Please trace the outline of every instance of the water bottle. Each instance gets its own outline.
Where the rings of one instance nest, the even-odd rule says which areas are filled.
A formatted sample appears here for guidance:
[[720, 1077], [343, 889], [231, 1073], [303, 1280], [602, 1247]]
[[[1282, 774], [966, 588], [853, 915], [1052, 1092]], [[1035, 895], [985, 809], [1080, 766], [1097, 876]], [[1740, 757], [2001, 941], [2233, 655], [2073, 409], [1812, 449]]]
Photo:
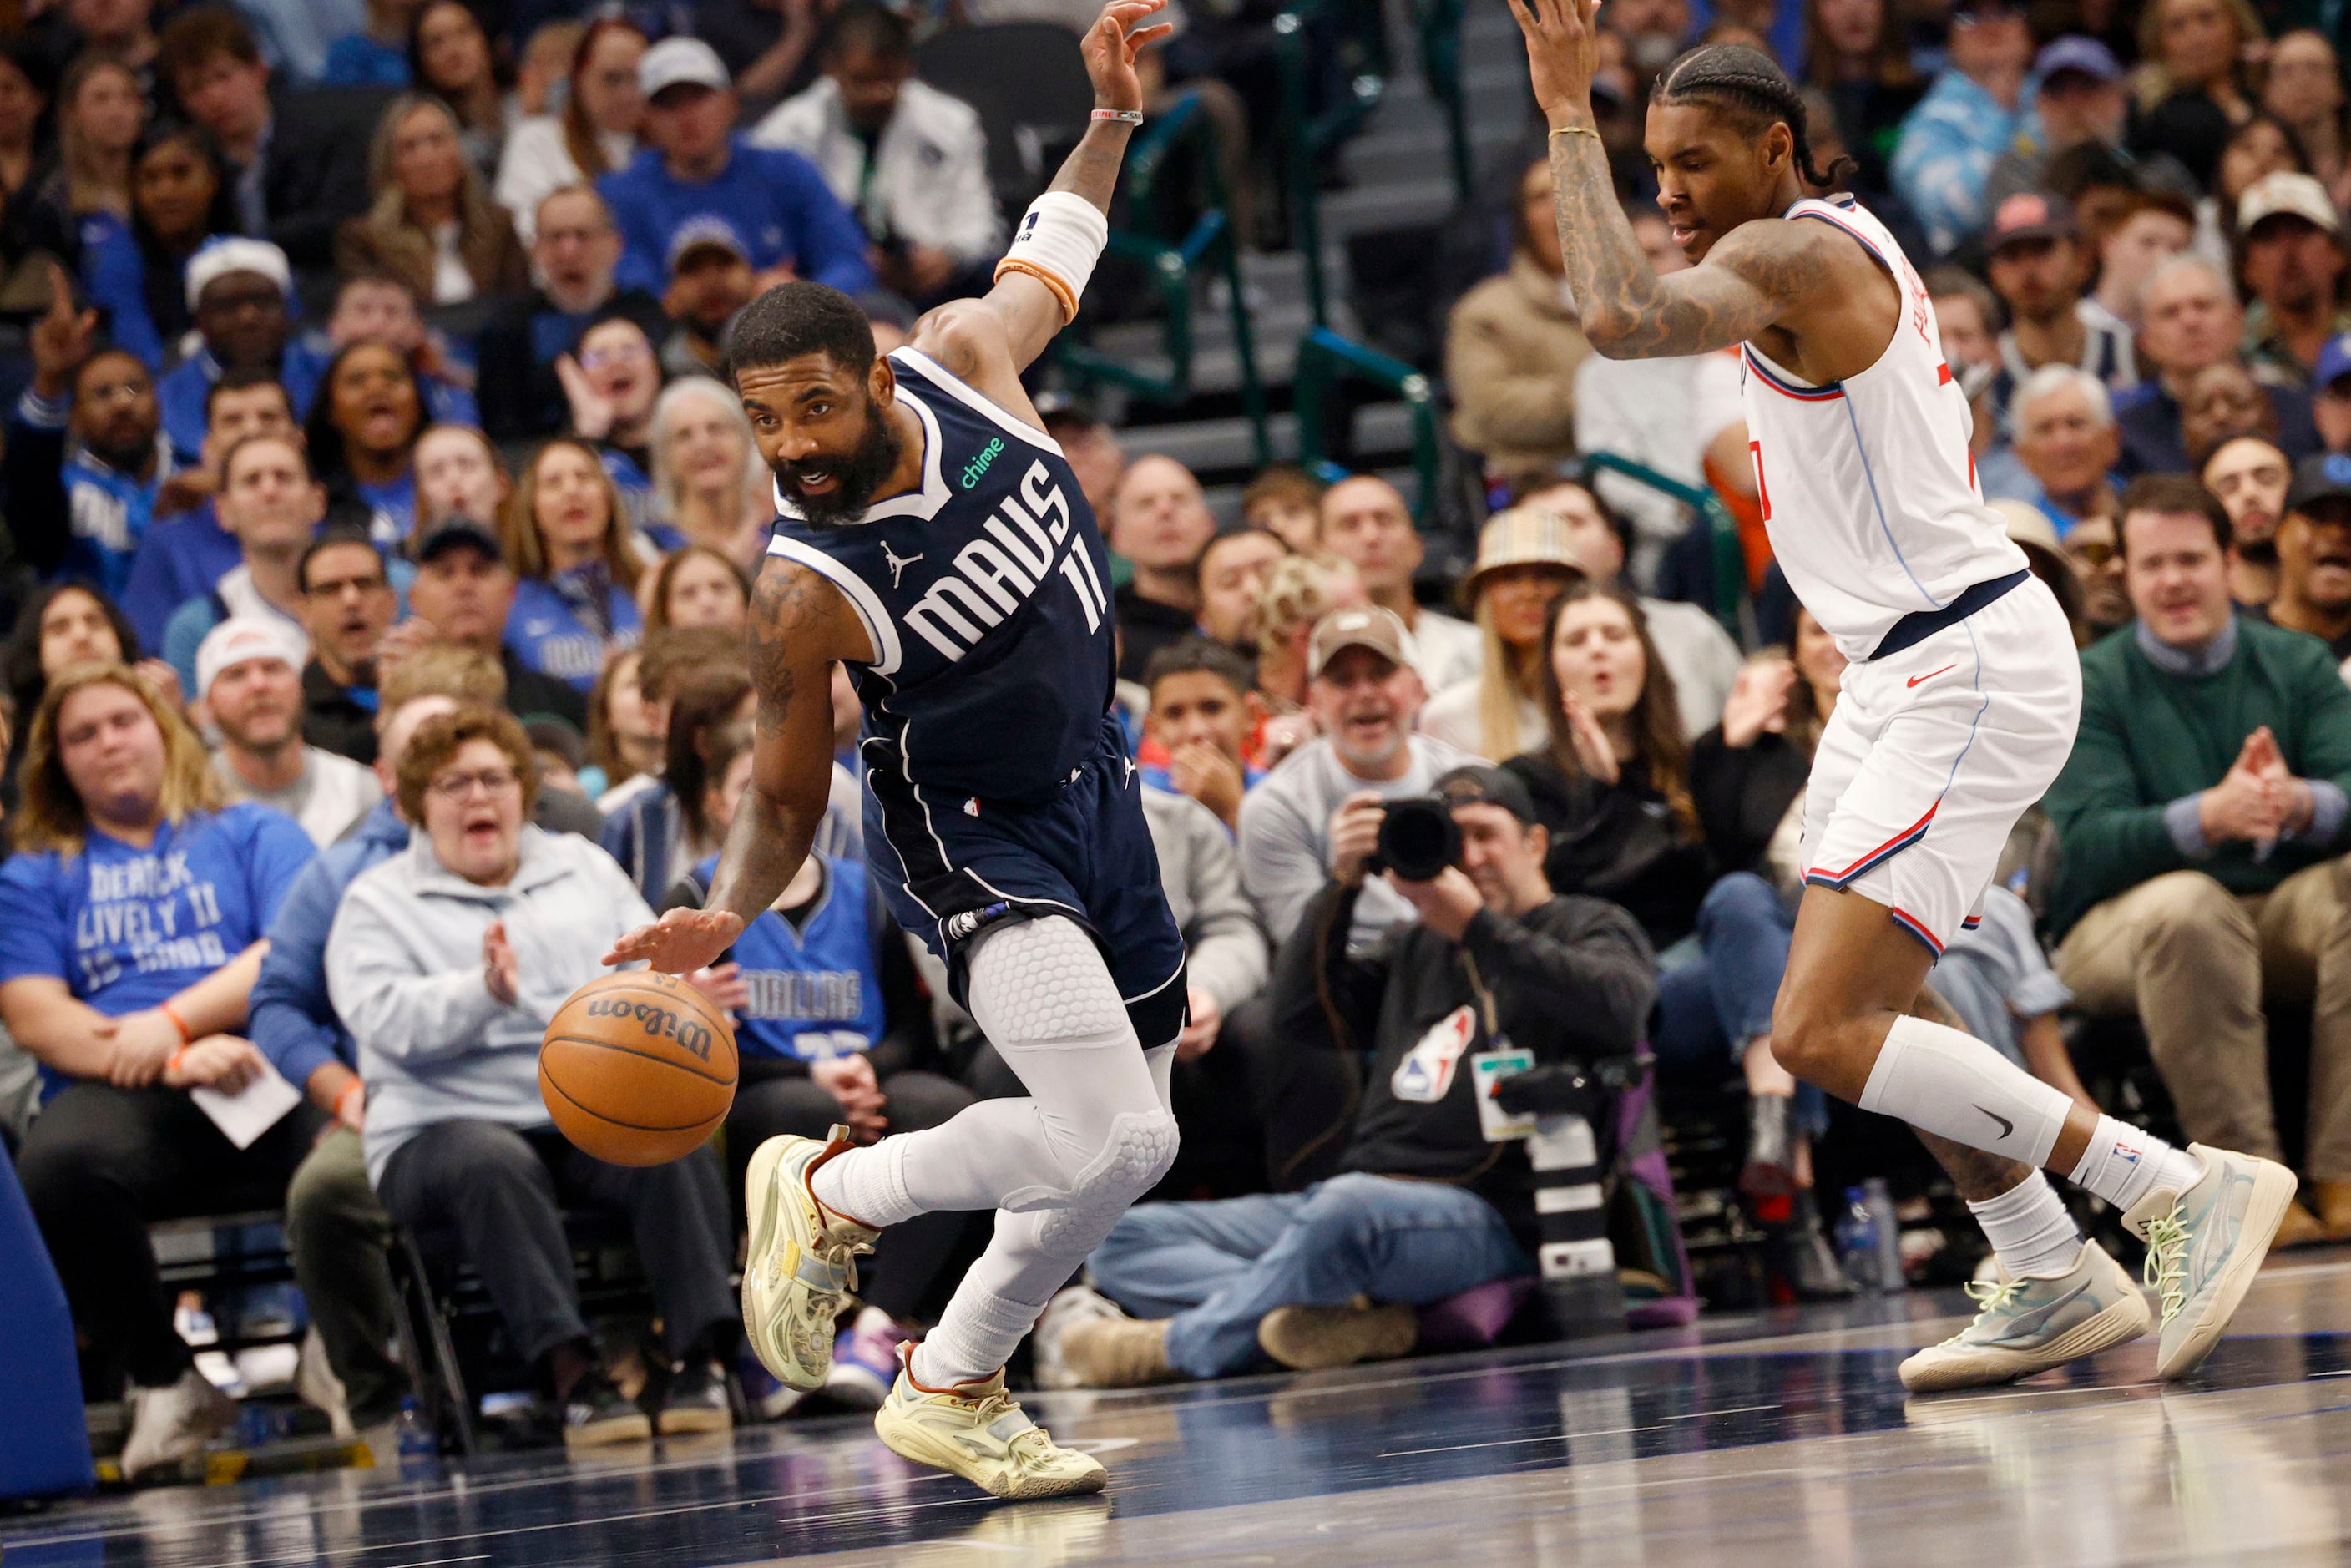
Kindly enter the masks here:
[[1896, 1293], [1907, 1290], [1907, 1280], [1900, 1262], [1899, 1227], [1887, 1185], [1883, 1178], [1870, 1178], [1864, 1184], [1864, 1202], [1871, 1218], [1872, 1240], [1876, 1254], [1877, 1289], [1884, 1293]]
[[398, 1468], [404, 1478], [430, 1469], [437, 1461], [439, 1453], [437, 1439], [423, 1421], [416, 1396], [407, 1396], [401, 1400], [395, 1428], [395, 1442]]
[[1868, 1206], [1863, 1187], [1848, 1187], [1844, 1195], [1844, 1207], [1834, 1229], [1836, 1250], [1846, 1275], [1860, 1291], [1870, 1291], [1880, 1288], [1880, 1250], [1876, 1239], [1877, 1218]]

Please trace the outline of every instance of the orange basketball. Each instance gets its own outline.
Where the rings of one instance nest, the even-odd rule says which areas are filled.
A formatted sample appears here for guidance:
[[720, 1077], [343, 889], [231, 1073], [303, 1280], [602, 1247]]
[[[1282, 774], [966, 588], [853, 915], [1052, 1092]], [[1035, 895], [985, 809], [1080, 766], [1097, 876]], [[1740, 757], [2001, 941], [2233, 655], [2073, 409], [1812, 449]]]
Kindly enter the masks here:
[[731, 1105], [738, 1078], [734, 1032], [725, 1014], [679, 977], [653, 971], [631, 970], [604, 975], [578, 988], [559, 1008], [544, 1033], [539, 1059], [540, 1092], [556, 1125], [576, 1146], [603, 1161], [634, 1167], [660, 1165], [683, 1157], [701, 1145], [720, 1124]]

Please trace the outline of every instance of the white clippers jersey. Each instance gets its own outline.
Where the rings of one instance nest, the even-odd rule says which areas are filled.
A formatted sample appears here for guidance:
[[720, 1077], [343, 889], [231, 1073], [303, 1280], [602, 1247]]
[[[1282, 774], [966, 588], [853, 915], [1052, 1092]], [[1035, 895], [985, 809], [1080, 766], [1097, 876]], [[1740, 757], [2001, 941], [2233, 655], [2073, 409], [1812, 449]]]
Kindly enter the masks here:
[[1908, 305], [1883, 354], [1868, 369], [1841, 382], [1815, 387], [1770, 361], [1750, 344], [1741, 347], [1741, 394], [1763, 513], [1773, 550], [1796, 596], [1852, 660], [1866, 659], [1903, 616], [1944, 608], [1968, 588], [2024, 569], [2026, 559], [1980, 495], [1970, 449], [1971, 411], [1945, 359], [1935, 316], [1923, 283], [1883, 225], [1849, 198], [1799, 200], [1784, 215], [1831, 224], [1867, 248], [1895, 280]]

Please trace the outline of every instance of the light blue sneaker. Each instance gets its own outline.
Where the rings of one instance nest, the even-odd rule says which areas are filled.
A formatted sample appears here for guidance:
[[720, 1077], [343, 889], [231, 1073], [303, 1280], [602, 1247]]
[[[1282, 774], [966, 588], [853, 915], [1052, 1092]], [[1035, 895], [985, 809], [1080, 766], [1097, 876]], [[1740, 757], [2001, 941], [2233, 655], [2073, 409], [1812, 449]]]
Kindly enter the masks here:
[[2147, 1243], [2145, 1281], [2159, 1293], [2161, 1311], [2157, 1375], [2167, 1380], [2184, 1376], [2201, 1362], [2219, 1340], [2254, 1278], [2298, 1186], [2294, 1172], [2273, 1161], [2191, 1144], [2188, 1152], [2204, 1163], [2204, 1176], [2183, 1194], [2158, 1188], [2124, 1216], [2124, 1226]]
[[1962, 1333], [1909, 1356], [1897, 1370], [1907, 1391], [1924, 1394], [2007, 1383], [2135, 1339], [2148, 1330], [2153, 1319], [2137, 1282], [2096, 1242], [2085, 1242], [2072, 1270], [2054, 1278], [2009, 1279], [2003, 1272], [1995, 1282], [1970, 1282], [1966, 1292], [1981, 1304], [1977, 1316]]

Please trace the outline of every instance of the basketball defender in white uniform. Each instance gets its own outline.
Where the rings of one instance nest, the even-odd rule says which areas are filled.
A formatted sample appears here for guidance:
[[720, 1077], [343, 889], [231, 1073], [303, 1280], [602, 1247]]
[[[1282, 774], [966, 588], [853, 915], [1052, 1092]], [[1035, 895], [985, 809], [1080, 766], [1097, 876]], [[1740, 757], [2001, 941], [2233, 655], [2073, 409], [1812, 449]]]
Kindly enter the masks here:
[[1560, 237], [1584, 331], [1600, 352], [1623, 359], [1741, 350], [1744, 406], [1771, 545], [1797, 595], [1853, 661], [1815, 754], [1803, 828], [1808, 882], [1774, 1018], [1773, 1052], [1789, 1071], [1842, 1098], [1910, 1123], [1951, 1172], [1992, 1242], [2002, 1270], [1967, 1331], [1904, 1362], [1902, 1381], [1916, 1393], [2006, 1381], [2139, 1336], [2151, 1323], [2145, 1296], [2105, 1250], [2084, 1242], [2038, 1166], [2054, 1169], [2116, 1206], [2149, 1249], [2146, 1278], [2160, 1293], [2159, 1376], [2182, 1376], [2208, 1354], [2242, 1298], [2296, 1187], [2278, 1164], [2198, 1145], [2179, 1151], [2038, 1081], [1978, 1040], [1910, 1014], [1934, 958], [1979, 910], [2010, 829], [2056, 777], [2072, 749], [2080, 706], [2079, 664], [2064, 615], [1981, 498], [1970, 453], [1970, 411], [1946, 362], [1925, 287], [1884, 226], [1848, 199], [1808, 199], [1837, 176], [1813, 169], [1797, 90], [1766, 55], [1740, 46], [1710, 46], [1684, 56], [1656, 81], [1645, 131], [1666, 215], [1692, 268], [1661, 279], [1647, 263], [1618, 204], [1590, 106], [1597, 0], [1510, 0], [1526, 39], [1535, 97], [1549, 119]]

